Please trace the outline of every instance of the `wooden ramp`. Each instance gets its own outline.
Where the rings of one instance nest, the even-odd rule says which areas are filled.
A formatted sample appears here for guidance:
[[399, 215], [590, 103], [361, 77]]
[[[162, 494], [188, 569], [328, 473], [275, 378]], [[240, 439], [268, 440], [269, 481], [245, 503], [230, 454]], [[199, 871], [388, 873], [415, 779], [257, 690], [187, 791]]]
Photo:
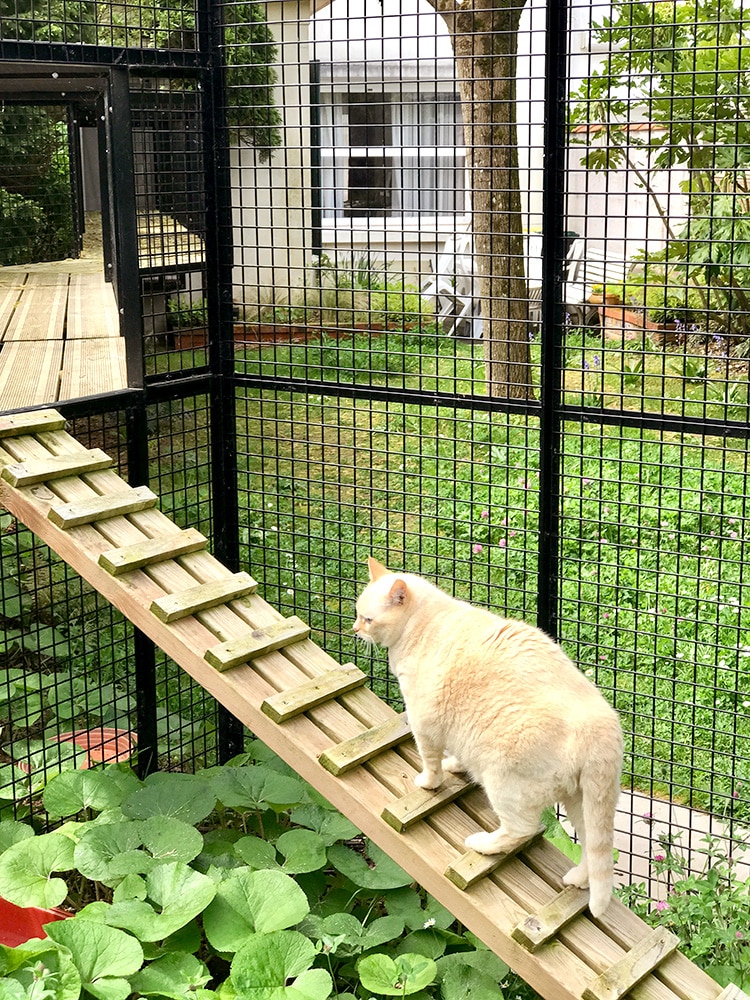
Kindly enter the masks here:
[[158, 510], [156, 497], [147, 487], [132, 488], [112, 470], [112, 460], [98, 449], [88, 450], [66, 433], [64, 420], [54, 409], [0, 416], [0, 501], [251, 730], [263, 740], [548, 1000], [749, 1000], [735, 986], [723, 989], [676, 950], [676, 939], [663, 929], [652, 930], [616, 900], [597, 922], [586, 914], [587, 892], [562, 887], [562, 876], [571, 863], [540, 836], [514, 857], [485, 858], [463, 851], [466, 834], [493, 827], [493, 818], [480, 791], [457, 779], [436, 793], [417, 790], [413, 783], [418, 764], [406, 721], [367, 688], [365, 675], [352, 665], [340, 666], [309, 638], [309, 628], [296, 617], [285, 619], [258, 595], [256, 582], [246, 573], [232, 573], [206, 551], [206, 540], [193, 529], [182, 530]]

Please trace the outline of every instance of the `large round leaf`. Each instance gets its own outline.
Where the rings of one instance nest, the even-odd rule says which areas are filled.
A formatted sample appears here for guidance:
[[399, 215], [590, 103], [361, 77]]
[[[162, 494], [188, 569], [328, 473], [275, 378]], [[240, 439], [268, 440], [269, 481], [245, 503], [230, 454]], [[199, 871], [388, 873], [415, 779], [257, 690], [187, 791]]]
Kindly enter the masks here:
[[90, 827], [84, 831], [79, 842], [76, 846], [74, 855], [76, 867], [86, 878], [112, 885], [129, 874], [146, 874], [154, 865], [153, 859], [140, 848], [142, 841], [139, 822], [124, 822]]
[[367, 852], [373, 864], [372, 868], [362, 855], [341, 844], [334, 845], [328, 849], [329, 860], [337, 870], [346, 876], [356, 885], [363, 888], [378, 890], [398, 888], [411, 883], [413, 879], [372, 842], [367, 841]]
[[131, 818], [144, 820], [154, 816], [171, 816], [191, 825], [198, 823], [207, 817], [214, 809], [216, 802], [216, 797], [206, 778], [194, 775], [158, 772], [146, 778], [144, 786], [126, 799], [122, 805], [123, 812]]
[[270, 870], [249, 871], [244, 869], [232, 874], [219, 885], [215, 898], [204, 914], [204, 927], [208, 940], [218, 952], [236, 952], [252, 933], [269, 932], [289, 928], [300, 922], [309, 913], [309, 904], [304, 893], [294, 880], [280, 871]]
[[120, 930], [88, 920], [73, 919], [48, 925], [46, 929], [50, 938], [69, 950], [85, 990], [101, 1000], [124, 1000], [132, 991], [127, 978], [137, 972], [144, 960], [143, 950], [136, 939]]
[[310, 969], [316, 955], [315, 947], [308, 938], [296, 931], [283, 930], [271, 933], [253, 935], [236, 954], [231, 967], [230, 978], [239, 998], [247, 997], [253, 1000], [300, 1000], [326, 1000], [333, 988], [329, 974], [324, 969]]
[[47, 784], [43, 793], [43, 800], [46, 811], [53, 817], [72, 816], [86, 810], [100, 811], [119, 806], [123, 800], [139, 783], [137, 778], [128, 772], [123, 772], [113, 768], [104, 771], [87, 769], [67, 771], [54, 776]]
[[0, 857], [0, 895], [19, 906], [35, 906], [45, 908], [58, 906], [67, 896], [67, 884], [61, 879], [52, 877], [51, 872], [71, 870], [74, 865], [74, 844], [69, 838], [57, 833], [50, 833], [22, 840], [10, 846]]
[[175, 1000], [200, 1000], [213, 994], [204, 988], [211, 978], [205, 964], [192, 954], [180, 953], [174, 953], [166, 955], [150, 964], [131, 978], [131, 987], [134, 992], [143, 995], [152, 995], [171, 998]]
[[409, 954], [397, 956], [395, 960], [384, 954], [365, 955], [358, 963], [357, 968], [362, 985], [367, 990], [387, 996], [407, 996], [422, 990], [432, 983], [437, 973], [437, 967], [434, 961], [419, 954]]
[[226, 767], [212, 776], [212, 786], [217, 796], [225, 806], [244, 811], [269, 809], [283, 810], [299, 803], [304, 799], [304, 785], [298, 778], [279, 773], [264, 765], [241, 767]]
[[0, 822], [0, 854], [13, 844], [35, 836], [33, 828], [26, 824], [16, 820], [5, 820]]
[[158, 865], [146, 878], [147, 899], [156, 906], [156, 910], [149, 902], [136, 899], [119, 901], [112, 904], [106, 915], [106, 923], [129, 930], [142, 941], [160, 941], [177, 931], [205, 909], [214, 897], [217, 888], [212, 879], [190, 868], [182, 862]]
[[312, 872], [326, 867], [327, 858], [325, 841], [320, 835], [310, 830], [298, 829], [291, 829], [282, 834], [278, 839], [276, 845], [277, 850], [284, 856], [283, 870], [292, 875]]

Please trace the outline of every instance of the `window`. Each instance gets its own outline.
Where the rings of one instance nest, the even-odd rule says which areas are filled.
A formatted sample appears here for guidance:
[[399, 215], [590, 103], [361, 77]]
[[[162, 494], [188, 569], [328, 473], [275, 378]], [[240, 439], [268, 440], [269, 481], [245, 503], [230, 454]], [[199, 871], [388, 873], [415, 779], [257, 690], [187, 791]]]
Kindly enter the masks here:
[[464, 214], [466, 208], [465, 152], [462, 143], [461, 112], [458, 97], [449, 91], [379, 91], [332, 91], [321, 97], [321, 199], [324, 218], [410, 217]]

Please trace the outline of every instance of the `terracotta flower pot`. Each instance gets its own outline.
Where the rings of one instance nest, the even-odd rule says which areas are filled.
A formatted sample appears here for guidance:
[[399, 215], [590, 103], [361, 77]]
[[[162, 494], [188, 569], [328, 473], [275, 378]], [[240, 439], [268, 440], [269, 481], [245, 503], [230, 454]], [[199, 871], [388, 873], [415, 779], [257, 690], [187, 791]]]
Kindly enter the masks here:
[[51, 922], [67, 918], [70, 914], [58, 908], [50, 909], [44, 909], [36, 907], [20, 907], [0, 897], [0, 943], [9, 947], [15, 947], [33, 938], [44, 938], [46, 934], [43, 927]]

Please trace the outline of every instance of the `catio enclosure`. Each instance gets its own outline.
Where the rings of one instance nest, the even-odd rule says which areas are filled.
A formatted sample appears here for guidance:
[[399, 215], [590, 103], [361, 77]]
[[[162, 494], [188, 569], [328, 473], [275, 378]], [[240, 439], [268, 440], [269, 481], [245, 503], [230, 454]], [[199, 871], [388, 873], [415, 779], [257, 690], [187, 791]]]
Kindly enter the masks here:
[[[619, 711], [627, 739], [623, 791], [617, 825], [618, 879], [659, 897], [666, 887], [650, 865], [656, 850], [674, 841], [700, 871], [702, 838], [710, 833], [739, 850], [750, 822], [750, 598], [749, 563], [750, 169], [748, 162], [748, 5], [732, 3], [539, 2], [497, 7], [363, 0], [117, 5], [98, 0], [40, 5], [3, 2], [0, 30], [0, 413], [54, 403], [83, 443], [114, 455], [130, 485], [149, 485], [178, 525], [200, 529], [227, 566], [252, 572], [270, 605], [310, 623], [317, 642], [340, 662], [357, 662], [386, 701], [398, 702], [383, 656], [356, 647], [350, 627], [369, 552], [392, 566], [424, 574], [460, 597], [535, 623], [553, 635]], [[112, 728], [141, 771], [189, 769], [225, 761], [243, 748], [243, 728], [24, 528], [2, 513], [0, 603], [1, 799], [10, 812], [75, 756], [71, 731]]]

